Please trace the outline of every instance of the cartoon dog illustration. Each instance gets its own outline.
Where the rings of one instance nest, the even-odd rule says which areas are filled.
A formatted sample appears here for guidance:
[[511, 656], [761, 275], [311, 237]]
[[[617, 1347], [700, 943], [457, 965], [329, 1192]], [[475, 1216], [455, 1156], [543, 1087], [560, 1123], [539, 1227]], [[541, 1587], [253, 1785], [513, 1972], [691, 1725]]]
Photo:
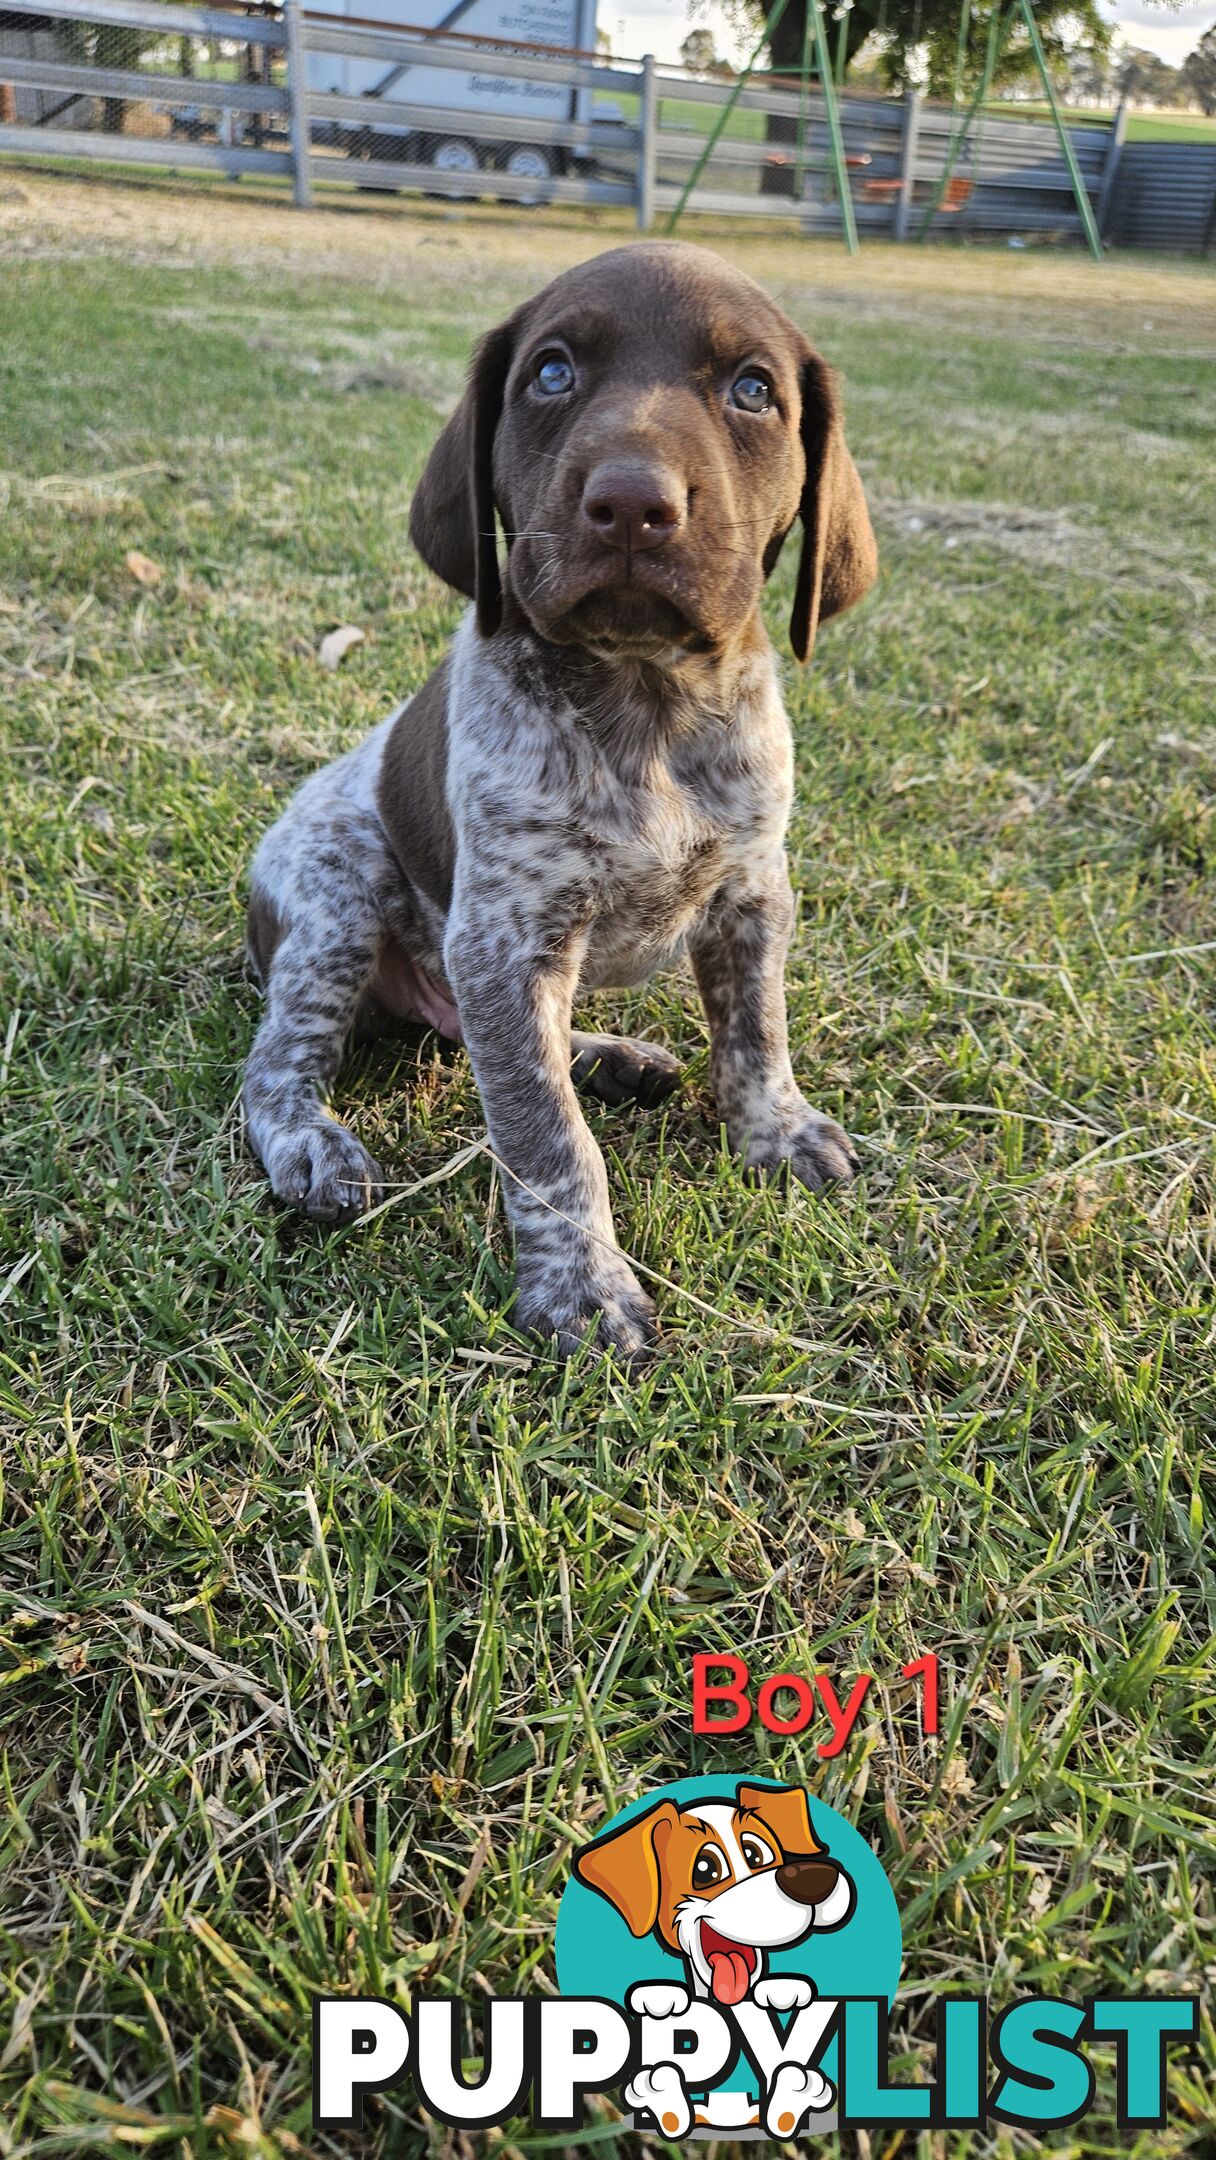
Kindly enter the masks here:
[[[668, 1799], [578, 1851], [574, 1864], [575, 1877], [612, 1903], [636, 1938], [650, 1934], [684, 1961], [688, 1987], [646, 1982], [630, 1990], [630, 2007], [645, 2016], [682, 2016], [692, 1994], [729, 2008], [748, 1999], [769, 2010], [794, 2011], [810, 2005], [816, 1992], [808, 1977], [765, 1971], [766, 1953], [844, 1926], [855, 1906], [853, 1881], [813, 1833], [807, 1794], [801, 1786], [772, 1790], [741, 1782], [732, 1796], [699, 1801], [680, 1808]], [[714, 2095], [694, 2112], [677, 2065], [662, 2063], [639, 2073], [624, 2093], [628, 2105], [652, 2113], [669, 2134], [685, 2135], [692, 2121], [717, 2128], [743, 2128], [760, 2118], [736, 2093]], [[765, 2126], [770, 2135], [790, 2136], [809, 2111], [821, 2111], [834, 2097], [824, 2077], [789, 2066], [778, 2074], [766, 2105]]]

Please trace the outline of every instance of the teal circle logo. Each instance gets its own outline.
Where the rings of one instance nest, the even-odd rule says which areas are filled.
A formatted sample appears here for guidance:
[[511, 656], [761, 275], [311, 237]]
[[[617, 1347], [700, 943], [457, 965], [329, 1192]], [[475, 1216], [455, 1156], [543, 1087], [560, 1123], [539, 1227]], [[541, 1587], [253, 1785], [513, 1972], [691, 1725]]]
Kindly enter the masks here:
[[[782, 2014], [821, 1998], [880, 1997], [893, 2002], [902, 1965], [902, 1935], [895, 1897], [874, 1851], [852, 1823], [804, 1788], [762, 1778], [703, 1776], [677, 1780], [628, 1805], [577, 1853], [559, 1908], [554, 1946], [558, 1983], [562, 1995], [604, 1998], [628, 2008], [630, 1992], [645, 1984], [657, 1990], [648, 2000], [662, 2007], [664, 1994], [725, 2009], [751, 2002]], [[744, 2104], [755, 2073], [742, 2056], [712, 2089]], [[836, 2046], [834, 2039], [823, 2053], [822, 2071], [834, 2081]]]

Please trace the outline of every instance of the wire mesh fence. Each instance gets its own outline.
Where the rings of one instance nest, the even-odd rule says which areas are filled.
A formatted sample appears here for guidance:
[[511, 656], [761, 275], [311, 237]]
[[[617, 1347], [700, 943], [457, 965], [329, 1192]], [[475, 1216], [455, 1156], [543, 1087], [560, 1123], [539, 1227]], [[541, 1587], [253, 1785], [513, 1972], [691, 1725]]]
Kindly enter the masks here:
[[67, 14], [54, 7], [43, 14], [0, 8], [0, 147], [5, 125], [54, 137], [69, 133], [113, 142], [117, 156], [129, 142], [286, 148], [288, 138], [286, 69], [282, 45], [266, 41], [265, 26], [277, 19], [278, 9], [259, 6], [242, 11], [250, 32], [224, 35], [208, 9], [197, 8], [198, 24], [190, 22], [187, 7], [153, 5], [127, 10], [148, 20], [101, 20], [100, 10]]

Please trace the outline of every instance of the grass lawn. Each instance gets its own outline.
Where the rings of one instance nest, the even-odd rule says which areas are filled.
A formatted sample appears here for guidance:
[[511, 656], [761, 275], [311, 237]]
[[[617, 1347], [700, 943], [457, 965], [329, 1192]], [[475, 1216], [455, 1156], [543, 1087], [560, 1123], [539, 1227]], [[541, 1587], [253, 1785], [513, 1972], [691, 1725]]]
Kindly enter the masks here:
[[[1193, 112], [1128, 111], [1127, 140], [1184, 141], [1202, 143], [1216, 142], [1216, 118]], [[718, 109], [693, 101], [665, 98], [660, 101], [660, 127], [702, 135], [709, 133]], [[723, 131], [727, 139], [759, 143], [767, 139], [765, 114], [736, 106]], [[984, 109], [992, 115], [1004, 119], [1044, 120], [1052, 117], [1048, 103], [996, 101]], [[1112, 108], [1066, 107], [1065, 116], [1070, 123], [1109, 127], [1113, 118]], [[616, 93], [601, 100], [619, 108], [625, 120], [635, 122], [638, 100], [627, 93]], [[892, 105], [894, 120], [898, 122], [898, 105]], [[845, 92], [846, 117], [848, 96]]]
[[[661, 130], [701, 137], [708, 136], [719, 116], [721, 107], [688, 99], [661, 97], [658, 101], [658, 125]], [[723, 131], [724, 139], [759, 144], [766, 140], [767, 115], [738, 104], [730, 114]], [[594, 95], [593, 105], [609, 108], [631, 126], [638, 124], [640, 100], [636, 94], [624, 90]]]
[[[0, 2152], [290, 2156], [338, 2149], [309, 2131], [309, 2005], [316, 1990], [502, 1992], [552, 1987], [551, 1927], [571, 1848], [629, 1796], [689, 1770], [802, 1776], [870, 1838], [898, 1892], [906, 1935], [900, 2062], [925, 2067], [934, 1992], [1196, 1987], [1211, 1970], [1216, 1370], [1216, 729], [1212, 728], [1216, 366], [1216, 280], [1202, 265], [816, 245], [704, 225], [699, 234], [761, 277], [839, 365], [884, 556], [880, 587], [788, 681], [800, 776], [791, 847], [801, 910], [789, 976], [794, 1059], [810, 1095], [858, 1136], [864, 1182], [836, 1201], [746, 1188], [720, 1148], [692, 986], [677, 976], [596, 1009], [679, 1048], [687, 1084], [660, 1114], [588, 1113], [607, 1154], [622, 1244], [659, 1277], [665, 1352], [637, 1383], [588, 1357], [558, 1365], [512, 1331], [509, 1245], [468, 1064], [416, 1032], [351, 1059], [339, 1100], [401, 1191], [374, 1223], [327, 1236], [274, 1206], [242, 1142], [236, 1087], [258, 1008], [240, 959], [244, 874], [255, 840], [303, 774], [357, 739], [434, 665], [459, 611], [408, 548], [408, 495], [479, 330], [551, 273], [625, 233], [623, 221], [373, 201], [297, 216], [263, 191], [35, 177], [0, 171], [0, 649], [5, 747], [4, 1255], [0, 1561]], [[689, 1734], [690, 1653], [729, 1645], [774, 1668], [879, 1679], [847, 1752], [823, 1765], [808, 1740], [707, 1744]], [[1109, 2098], [1059, 2146], [1071, 2154], [1212, 2155], [1212, 2024], [1196, 2057], [1171, 2056], [1169, 2128], [1120, 2133]], [[474, 2149], [390, 2097], [361, 2149], [406, 2154]], [[932, 1649], [942, 1659], [946, 1730], [925, 1742], [901, 1665]], [[316, 665], [319, 638], [342, 621], [368, 633], [337, 676]], [[602, 2109], [577, 2149], [641, 2152]], [[1023, 2151], [1007, 2133], [955, 2139], [951, 2154]], [[793, 576], [784, 563], [769, 596], [779, 640]], [[944, 2155], [906, 2135], [851, 2150]], [[559, 2141], [522, 2130], [503, 2152], [553, 2151]]]
[[[1216, 141], [1216, 116], [1207, 116], [1195, 111], [1129, 110], [1127, 117], [1127, 140], [1188, 141], [1210, 143]], [[986, 109], [1007, 118], [1029, 117], [1044, 118], [1050, 116], [1050, 106], [1044, 101], [1040, 103], [995, 103]], [[1078, 123], [1089, 122], [1109, 126], [1113, 118], [1113, 110], [1109, 108], [1068, 106], [1064, 109], [1067, 120]]]

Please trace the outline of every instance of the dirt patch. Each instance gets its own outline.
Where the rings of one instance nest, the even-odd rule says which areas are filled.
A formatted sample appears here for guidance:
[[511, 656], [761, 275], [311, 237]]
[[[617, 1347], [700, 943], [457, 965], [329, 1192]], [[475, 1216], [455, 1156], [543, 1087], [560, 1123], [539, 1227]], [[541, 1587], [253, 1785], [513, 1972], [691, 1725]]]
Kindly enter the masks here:
[[1039, 567], [1048, 567], [1113, 582], [1144, 583], [1146, 576], [1169, 577], [1189, 591], [1198, 604], [1205, 600], [1209, 586], [1195, 574], [1194, 546], [1184, 538], [1176, 542], [1160, 533], [1150, 542], [1122, 530], [1119, 537], [1078, 521], [1075, 513], [1063, 510], [1040, 510], [1006, 503], [965, 500], [894, 499], [870, 495], [870, 507], [882, 528], [964, 556], [972, 549], [993, 549]]
[[992, 545], [1026, 560], [1064, 559], [1075, 555], [1086, 543], [1088, 536], [1065, 512], [974, 501], [895, 500], [871, 496], [871, 508], [884, 523], [910, 537], [939, 538], [950, 549], [970, 542]]

